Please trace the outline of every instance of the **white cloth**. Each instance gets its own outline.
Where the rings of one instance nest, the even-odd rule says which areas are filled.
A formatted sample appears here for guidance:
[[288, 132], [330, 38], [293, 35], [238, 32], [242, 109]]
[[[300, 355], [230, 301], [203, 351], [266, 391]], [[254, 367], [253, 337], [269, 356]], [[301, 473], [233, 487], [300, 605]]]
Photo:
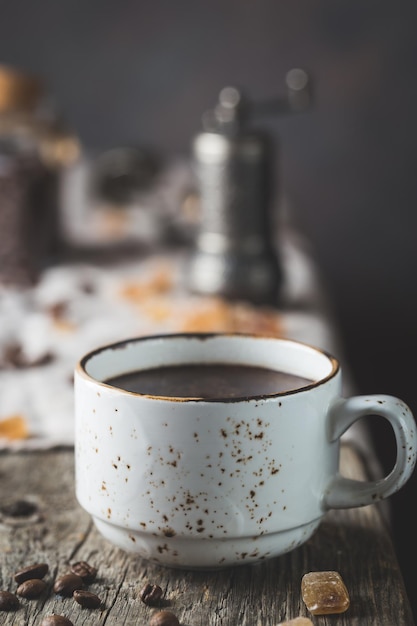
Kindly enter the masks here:
[[[205, 307], [216, 315], [218, 311], [216, 301], [185, 293], [182, 287], [181, 272], [184, 256], [180, 253], [167, 255], [161, 254], [145, 259], [120, 263], [113, 266], [78, 263], [54, 266], [44, 272], [38, 284], [29, 289], [2, 288], [0, 292], [0, 352], [3, 356], [3, 367], [0, 371], [0, 424], [14, 416], [20, 416], [28, 426], [29, 438], [20, 439], [0, 438], [0, 449], [30, 449], [73, 444], [73, 370], [79, 359], [87, 352], [101, 345], [139, 335], [181, 331], [187, 328], [191, 310], [204, 316]], [[311, 262], [300, 246], [287, 237], [281, 248], [286, 281], [284, 286], [286, 307], [273, 313], [281, 335], [315, 345], [340, 357], [338, 339], [331, 321], [327, 318], [320, 287]], [[7, 362], [7, 352], [18, 346], [21, 367], [13, 367], [13, 362]], [[244, 305], [245, 315], [252, 311]]]
[[[185, 330], [193, 315], [202, 320], [225, 313], [217, 301], [188, 295], [181, 282], [185, 251], [180, 250], [122, 262], [73, 262], [52, 266], [45, 270], [33, 288], [20, 289], [0, 286], [0, 449], [31, 449], [73, 445], [73, 373], [76, 363], [86, 352], [99, 346], [134, 336]], [[174, 162], [160, 178], [155, 188], [144, 196], [137, 207], [98, 207], [87, 200], [88, 164], [82, 162], [64, 180], [63, 215], [67, 238], [82, 249], [134, 241], [163, 249], [164, 234], [171, 229], [191, 234], [196, 222], [184, 216], [180, 206], [191, 184], [188, 165]], [[308, 343], [332, 353], [345, 365], [336, 328], [314, 263], [304, 241], [285, 223], [287, 212], [283, 209], [277, 229], [277, 242], [285, 278], [282, 294], [284, 307], [269, 313], [269, 323], [275, 319], [279, 335]], [[30, 436], [12, 438], [1, 435], [13, 420], [23, 423]], [[250, 305], [241, 305], [239, 314], [245, 321], [253, 314]], [[349, 394], [353, 388], [345, 367], [345, 391]], [[356, 438], [367, 447], [366, 437], [360, 431]], [[354, 428], [349, 430], [349, 436], [356, 432]]]

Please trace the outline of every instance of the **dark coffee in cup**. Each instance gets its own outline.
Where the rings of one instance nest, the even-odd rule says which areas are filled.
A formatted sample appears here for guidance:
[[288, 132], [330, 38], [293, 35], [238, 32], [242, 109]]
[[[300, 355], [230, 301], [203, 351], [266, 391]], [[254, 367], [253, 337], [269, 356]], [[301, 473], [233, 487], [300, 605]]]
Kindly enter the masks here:
[[209, 364], [191, 364], [168, 366], [129, 372], [106, 380], [106, 383], [121, 389], [136, 393], [156, 396], [211, 399], [222, 399], [261, 396], [287, 392], [305, 387], [312, 383], [312, 380], [268, 368], [238, 364], [213, 363]]

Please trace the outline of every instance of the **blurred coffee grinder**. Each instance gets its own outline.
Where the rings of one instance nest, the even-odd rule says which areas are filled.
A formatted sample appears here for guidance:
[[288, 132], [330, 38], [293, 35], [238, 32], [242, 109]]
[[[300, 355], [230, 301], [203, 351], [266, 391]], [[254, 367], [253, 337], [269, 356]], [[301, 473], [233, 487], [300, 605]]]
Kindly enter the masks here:
[[43, 267], [57, 258], [62, 249], [63, 241], [60, 225], [60, 172], [77, 157], [80, 150], [77, 138], [67, 130], [48, 101], [48, 96], [42, 83], [38, 78], [12, 68], [0, 65], [0, 284], [7, 285], [27, 286], [35, 282]]
[[309, 79], [307, 73], [300, 69], [289, 70], [286, 79], [287, 92], [285, 97], [261, 103], [252, 102], [237, 87], [225, 87], [220, 92], [217, 105], [202, 116], [203, 131], [196, 136], [193, 143], [193, 158], [198, 188], [200, 219], [194, 247], [186, 271], [186, 285], [192, 292], [208, 295], [217, 295], [232, 300], [246, 300], [258, 305], [279, 305], [283, 274], [276, 243], [272, 202], [274, 175], [274, 147], [270, 135], [252, 127], [251, 122], [270, 115], [278, 115], [303, 111], [309, 107], [311, 98]]

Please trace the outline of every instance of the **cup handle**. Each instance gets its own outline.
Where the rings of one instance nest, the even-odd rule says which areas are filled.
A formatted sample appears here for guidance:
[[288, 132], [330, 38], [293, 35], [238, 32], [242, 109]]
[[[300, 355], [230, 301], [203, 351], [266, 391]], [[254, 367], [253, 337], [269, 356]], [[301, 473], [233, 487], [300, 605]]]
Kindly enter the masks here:
[[333, 477], [326, 489], [323, 498], [324, 509], [331, 509], [359, 507], [371, 504], [388, 497], [395, 493], [405, 484], [412, 474], [416, 463], [416, 425], [413, 415], [407, 405], [397, 398], [387, 395], [371, 395], [367, 396], [356, 396], [346, 399], [339, 399], [330, 408], [328, 416], [328, 434], [330, 442], [336, 442], [347, 429], [360, 418], [371, 415], [383, 416], [391, 425], [395, 436], [397, 452], [396, 461], [392, 471], [382, 479], [374, 481], [364, 481], [345, 478], [339, 473]]

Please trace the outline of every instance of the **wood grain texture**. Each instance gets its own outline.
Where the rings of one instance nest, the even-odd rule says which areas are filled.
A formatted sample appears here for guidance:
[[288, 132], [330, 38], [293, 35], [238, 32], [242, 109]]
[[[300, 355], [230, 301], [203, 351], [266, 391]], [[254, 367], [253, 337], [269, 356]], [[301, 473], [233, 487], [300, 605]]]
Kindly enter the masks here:
[[[139, 592], [146, 582], [160, 585], [165, 593], [159, 607], [167, 608], [176, 614], [183, 626], [275, 626], [281, 621], [299, 616], [309, 616], [314, 624], [327, 626], [413, 626], [413, 620], [398, 565], [384, 517], [376, 506], [330, 512], [316, 534], [303, 546], [286, 555], [258, 565], [207, 572], [198, 572], [169, 569], [151, 564], [114, 547], [99, 535], [89, 517], [77, 503], [74, 493], [73, 450], [54, 450], [42, 452], [6, 453], [0, 455], [0, 588], [15, 591], [17, 587], [12, 575], [24, 566], [37, 562], [48, 562], [50, 569], [45, 579], [48, 583], [47, 592], [38, 600], [20, 599], [21, 609], [12, 613], [0, 612], [0, 623], [6, 626], [34, 626], [40, 624], [43, 616], [54, 612], [66, 616], [77, 626], [103, 625], [113, 626], [147, 625], [154, 608], [145, 605], [139, 598]], [[326, 570], [339, 570], [350, 593], [351, 605], [347, 612], [338, 616], [310, 616], [301, 598], [301, 579], [304, 572]], [[73, 599], [56, 596], [52, 589], [55, 577], [69, 571], [69, 563], [84, 559], [98, 568], [98, 577], [87, 589], [101, 596], [103, 604], [99, 610], [82, 609]], [[352, 477], [364, 476], [363, 464], [353, 448], [344, 445], [342, 459], [343, 472]], [[7, 514], [8, 506], [20, 500], [34, 504], [34, 511], [30, 515], [19, 516]]]

